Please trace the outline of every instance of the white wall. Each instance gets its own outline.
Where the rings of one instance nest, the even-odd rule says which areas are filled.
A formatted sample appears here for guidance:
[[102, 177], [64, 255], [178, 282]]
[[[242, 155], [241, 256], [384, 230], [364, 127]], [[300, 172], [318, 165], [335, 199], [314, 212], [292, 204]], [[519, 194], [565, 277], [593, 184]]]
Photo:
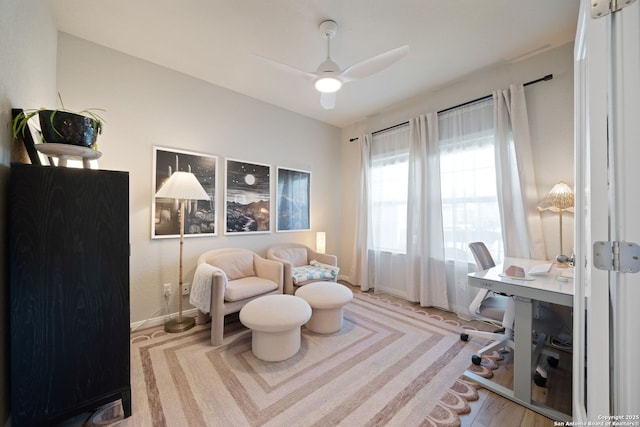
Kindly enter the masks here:
[[9, 415], [9, 329], [6, 321], [9, 316], [8, 288], [9, 289], [7, 256], [6, 251], [8, 235], [6, 228], [6, 203], [9, 166], [12, 159], [12, 140], [10, 123], [11, 119], [11, 108], [36, 108], [55, 99], [56, 59], [57, 32], [46, 3], [39, 0], [24, 0], [18, 1], [0, 0], [0, 201], [0, 273], [0, 425], [5, 425]]
[[[525, 88], [533, 149], [534, 164], [539, 200], [543, 199], [554, 184], [562, 180], [573, 186], [573, 44], [571, 43], [519, 62], [498, 64], [468, 75], [432, 92], [420, 94], [409, 100], [379, 113], [366, 120], [343, 129], [341, 146], [343, 195], [342, 200], [342, 245], [340, 255], [343, 274], [350, 274], [351, 269], [355, 221], [355, 202], [358, 156], [358, 143], [350, 143], [349, 139], [360, 136], [364, 132], [373, 132], [408, 120], [418, 115], [440, 110], [487, 95], [496, 89], [508, 87], [512, 83], [525, 83], [553, 73], [553, 80], [532, 85]], [[558, 216], [549, 212], [541, 214], [548, 258], [553, 259], [559, 252]], [[566, 214], [564, 224], [564, 252], [570, 254], [573, 238], [573, 214]]]
[[[98, 141], [103, 154], [99, 161], [100, 169], [121, 170], [130, 172], [131, 304], [131, 322], [147, 319], [163, 302], [163, 283], [178, 283], [178, 239], [150, 239], [152, 190], [152, 149], [153, 145], [177, 148], [219, 156], [218, 172], [223, 171], [224, 157], [310, 171], [312, 180], [311, 211], [312, 231], [226, 236], [222, 231], [223, 179], [218, 180], [217, 221], [218, 237], [186, 238], [184, 246], [185, 281], [190, 282], [193, 276], [197, 257], [206, 250], [224, 247], [245, 247], [266, 256], [266, 249], [273, 244], [291, 240], [315, 247], [315, 230], [327, 231], [327, 252], [336, 252], [339, 247], [339, 207], [331, 201], [339, 201], [340, 173], [336, 164], [340, 154], [340, 130], [336, 128], [179, 73], [60, 32], [58, 52], [58, 86], [67, 107], [74, 109], [97, 107], [107, 109], [105, 131]], [[171, 313], [177, 310], [177, 298], [171, 298]], [[272, 188], [276, 172], [272, 169]]]

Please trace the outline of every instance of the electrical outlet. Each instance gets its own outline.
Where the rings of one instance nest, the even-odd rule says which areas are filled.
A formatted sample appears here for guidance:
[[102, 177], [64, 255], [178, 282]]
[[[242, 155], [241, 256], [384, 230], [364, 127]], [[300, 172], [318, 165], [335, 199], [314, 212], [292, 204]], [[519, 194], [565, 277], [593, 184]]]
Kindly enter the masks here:
[[183, 283], [182, 286], [182, 295], [189, 295], [190, 291], [190, 288], [191, 284], [189, 283]]
[[170, 296], [172, 292], [171, 287], [171, 283], [166, 283], [162, 286], [164, 286], [164, 296], [166, 297]]

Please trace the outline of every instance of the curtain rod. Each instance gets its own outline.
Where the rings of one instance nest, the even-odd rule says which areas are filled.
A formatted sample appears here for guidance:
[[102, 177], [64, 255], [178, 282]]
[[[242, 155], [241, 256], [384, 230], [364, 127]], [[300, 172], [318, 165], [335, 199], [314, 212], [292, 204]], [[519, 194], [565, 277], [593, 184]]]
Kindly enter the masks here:
[[[491, 98], [493, 95], [487, 95], [482, 97], [469, 101], [438, 111], [437, 114], [443, 113], [448, 111], [468, 105]], [[523, 86], [527, 86], [544, 81], [547, 81], [553, 79], [553, 74], [548, 74], [541, 78], [536, 79], [523, 84]], [[399, 127], [409, 124], [409, 120], [377, 131], [372, 132], [372, 135], [390, 130]], [[356, 137], [349, 140], [351, 142], [358, 140], [360, 138]]]

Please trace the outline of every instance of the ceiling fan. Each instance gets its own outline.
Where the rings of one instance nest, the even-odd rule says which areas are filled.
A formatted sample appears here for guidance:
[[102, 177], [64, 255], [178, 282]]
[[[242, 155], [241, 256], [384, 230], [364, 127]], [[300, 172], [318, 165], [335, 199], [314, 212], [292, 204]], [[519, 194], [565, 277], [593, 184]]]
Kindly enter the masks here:
[[368, 77], [388, 67], [404, 57], [409, 53], [409, 46], [407, 45], [388, 51], [360, 62], [343, 70], [330, 58], [330, 40], [336, 35], [338, 27], [334, 20], [326, 20], [320, 23], [319, 28], [321, 35], [327, 39], [327, 57], [318, 67], [315, 72], [304, 71], [292, 66], [257, 55], [256, 56], [270, 64], [286, 71], [301, 75], [313, 81], [316, 89], [321, 93], [321, 106], [327, 110], [335, 108], [336, 92], [346, 83]]

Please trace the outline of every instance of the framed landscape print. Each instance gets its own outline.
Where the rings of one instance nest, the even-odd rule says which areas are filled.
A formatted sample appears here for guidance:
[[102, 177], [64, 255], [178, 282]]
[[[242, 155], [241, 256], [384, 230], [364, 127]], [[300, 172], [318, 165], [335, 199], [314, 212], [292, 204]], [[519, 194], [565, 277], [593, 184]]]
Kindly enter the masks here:
[[277, 231], [289, 231], [310, 230], [310, 187], [311, 173], [306, 171], [277, 167]]
[[217, 156], [169, 148], [153, 147], [153, 173], [152, 226], [151, 235], [153, 239], [160, 238], [176, 238], [180, 236], [179, 223], [179, 202], [174, 199], [155, 198], [155, 194], [166, 180], [176, 171], [192, 172], [209, 196], [211, 200], [192, 200], [185, 203], [184, 237], [193, 237], [215, 236], [217, 234], [215, 204], [216, 188]]
[[270, 210], [271, 193], [270, 182], [270, 166], [230, 159], [226, 159], [225, 220], [225, 234], [236, 234], [270, 232], [270, 221], [271, 217]]

